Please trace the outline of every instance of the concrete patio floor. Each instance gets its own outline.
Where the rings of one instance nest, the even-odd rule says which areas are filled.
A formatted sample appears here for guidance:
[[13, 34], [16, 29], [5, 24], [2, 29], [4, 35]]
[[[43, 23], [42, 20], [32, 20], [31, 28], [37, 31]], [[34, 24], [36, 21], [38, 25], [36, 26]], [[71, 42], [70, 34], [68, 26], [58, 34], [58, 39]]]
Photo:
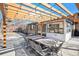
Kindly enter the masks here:
[[[23, 35], [22, 37], [19, 33], [15, 33], [14, 32], [10, 33], [7, 33], [7, 48], [5, 49], [1, 48], [1, 46], [4, 44], [0, 43], [0, 57], [1, 56], [39, 56], [39, 54], [34, 51], [31, 51], [33, 50], [29, 48], [25, 48], [27, 47], [26, 43], [27, 44], [24, 38], [23, 39]], [[60, 51], [62, 51], [62, 56], [79, 56], [79, 38], [75, 38], [77, 37], [73, 38], [67, 42], [64, 43]], [[7, 52], [5, 53], [1, 53], [2, 51], [6, 51], [7, 50]], [[1, 33], [0, 32], [0, 37], [2, 37]], [[9, 51], [8, 50], [12, 49], [13, 50]], [[1, 41], [1, 40], [0, 39], [0, 41]], [[59, 52], [59, 54], [60, 54], [60, 53]]]

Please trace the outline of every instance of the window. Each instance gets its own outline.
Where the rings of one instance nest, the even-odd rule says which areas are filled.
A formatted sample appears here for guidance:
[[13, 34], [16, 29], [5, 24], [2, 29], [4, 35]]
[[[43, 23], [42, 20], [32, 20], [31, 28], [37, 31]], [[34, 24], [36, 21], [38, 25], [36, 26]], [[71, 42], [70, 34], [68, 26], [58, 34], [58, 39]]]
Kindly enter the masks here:
[[57, 23], [53, 24], [49, 24], [49, 26], [48, 31], [52, 33], [59, 33], [63, 34], [64, 33], [64, 29], [63, 22], [58, 22], [60, 23], [55, 24]]

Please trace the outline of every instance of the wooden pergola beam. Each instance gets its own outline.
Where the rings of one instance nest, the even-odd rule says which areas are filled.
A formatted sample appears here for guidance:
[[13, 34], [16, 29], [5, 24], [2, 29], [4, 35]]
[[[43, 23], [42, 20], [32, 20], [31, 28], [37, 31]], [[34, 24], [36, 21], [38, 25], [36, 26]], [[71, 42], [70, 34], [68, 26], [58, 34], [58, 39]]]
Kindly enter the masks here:
[[[21, 7], [19, 7], [8, 4], [8, 6], [9, 6], [13, 7], [22, 11], [25, 10], [25, 9], [22, 10]], [[12, 10], [14, 9], [9, 9]], [[16, 11], [18, 10], [13, 10]], [[18, 12], [20, 12], [19, 10]], [[25, 11], [24, 13], [26, 13]], [[30, 12], [31, 12], [31, 11], [30, 10]], [[28, 13], [28, 12], [27, 11], [27, 13]]]
[[43, 12], [47, 13], [51, 16], [56, 17], [61, 17], [57, 15], [45, 10], [41, 8], [37, 7], [37, 10], [39, 10]]
[[[11, 11], [18, 11], [13, 9], [11, 9], [9, 8], [9, 10], [11, 10]], [[24, 12], [21, 12], [21, 13], [23, 13], [22, 15], [25, 15], [29, 13], [24, 13]], [[12, 14], [13, 15], [13, 12], [8, 14]], [[8, 13], [7, 13], [6, 16]], [[34, 15], [34, 16], [36, 16]], [[20, 11], [19, 12], [20, 12]], [[43, 15], [44, 16], [44, 15]], [[33, 18], [34, 19], [34, 18]], [[44, 20], [45, 20], [45, 19]]]
[[54, 3], [61, 8], [68, 13], [68, 14], [73, 15], [67, 8], [60, 3]]
[[0, 8], [2, 12], [3, 20], [3, 48], [6, 48], [6, 18], [5, 9], [5, 5], [2, 3], [0, 3]]
[[53, 7], [50, 5], [46, 3], [39, 3], [42, 5], [52, 10], [53, 11], [57, 12], [57, 13], [62, 15], [63, 16], [67, 17], [67, 15], [66, 15]]
[[[24, 12], [19, 10], [18, 13], [21, 12], [19, 13], [30, 14], [28, 12]], [[9, 8], [8, 10], [16, 11], [17, 13], [17, 10]]]
[[35, 10], [33, 10], [27, 7], [24, 8], [24, 6], [20, 7], [22, 8], [19, 7], [8, 4], [8, 6], [9, 6], [13, 7], [17, 9], [21, 9], [22, 11], [26, 10], [30, 13], [40, 14], [39, 15], [41, 14], [39, 13], [35, 13]]
[[[25, 4], [23, 3], [24, 5], [31, 7], [35, 9], [36, 8], [36, 10], [39, 10], [41, 12], [47, 14], [47, 15], [51, 15], [55, 17], [60, 17], [54, 14], [52, 14], [52, 13], [47, 11], [32, 4]], [[37, 7], [37, 8], [36, 7]]]
[[[8, 4], [8, 6], [15, 7], [13, 8], [24, 10], [27, 10], [27, 7], [26, 9], [24, 7], [22, 8], [15, 6]], [[18, 12], [21, 12], [25, 14], [27, 14], [29, 13], [23, 12], [19, 10]], [[16, 11], [17, 13], [17, 10], [11, 9], [9, 7], [9, 10]], [[35, 12], [34, 11], [30, 11], [32, 9], [28, 9], [29, 11], [30, 12], [36, 13]], [[39, 14], [40, 16], [40, 13], [37, 13], [35, 14]], [[21, 5], [21, 7], [22, 7], [22, 6]], [[52, 15], [52, 17], [53, 17], [53, 16]], [[55, 17], [55, 16], [54, 15], [54, 17]], [[41, 20], [40, 19], [40, 21], [41, 21]]]
[[[8, 6], [9, 6], [20, 9], [20, 7], [18, 7], [8, 4]], [[17, 11], [18, 10], [13, 10], [13, 11]], [[33, 13], [35, 12], [31, 11], [29, 12], [33, 12]], [[9, 10], [11, 10], [10, 7]], [[39, 12], [38, 14], [40, 14]], [[23, 8], [22, 7], [22, 9], [23, 9]], [[27, 9], [27, 8], [26, 7], [26, 9]], [[18, 11], [18, 12], [19, 12], [20, 11]], [[36, 12], [36, 14], [37, 14], [37, 13]], [[52, 15], [52, 17], [53, 17], [53, 16]]]
[[75, 3], [77, 8], [79, 9], [79, 3]]
[[[21, 13], [23, 10], [27, 10], [29, 12], [25, 13], [27, 12], [22, 12], [26, 14], [29, 13], [27, 14], [32, 13], [33, 13], [40, 15], [44, 15], [46, 14], [36, 13], [38, 12], [35, 13], [35, 11], [29, 8], [24, 8], [22, 5], [21, 9], [22, 10]], [[13, 8], [20, 9], [20, 7], [19, 7], [8, 4], [8, 6], [15, 7]], [[18, 10], [14, 10], [9, 8], [11, 10], [16, 11]], [[20, 11], [21, 10], [18, 11], [19, 13]]]

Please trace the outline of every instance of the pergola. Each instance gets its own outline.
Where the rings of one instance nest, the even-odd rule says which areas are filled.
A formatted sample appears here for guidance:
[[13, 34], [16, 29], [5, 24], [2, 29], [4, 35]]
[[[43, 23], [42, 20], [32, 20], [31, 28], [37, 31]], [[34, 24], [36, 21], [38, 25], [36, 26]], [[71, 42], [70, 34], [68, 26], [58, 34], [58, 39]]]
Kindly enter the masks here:
[[48, 21], [53, 21], [64, 18], [72, 18], [73, 21], [75, 22], [79, 22], [78, 18], [77, 20], [76, 18], [75, 21], [74, 20], [74, 15], [77, 13], [79, 13], [79, 3], [7, 3], [9, 4], [5, 3], [7, 4], [0, 3], [0, 8], [2, 12], [3, 20], [3, 31], [4, 35], [3, 33], [4, 41], [4, 46], [3, 46], [5, 49], [6, 45], [6, 24], [7, 26], [6, 22], [9, 21], [17, 20], [18, 21], [23, 20], [27, 21], [30, 20], [32, 22], [39, 22], [37, 23]]

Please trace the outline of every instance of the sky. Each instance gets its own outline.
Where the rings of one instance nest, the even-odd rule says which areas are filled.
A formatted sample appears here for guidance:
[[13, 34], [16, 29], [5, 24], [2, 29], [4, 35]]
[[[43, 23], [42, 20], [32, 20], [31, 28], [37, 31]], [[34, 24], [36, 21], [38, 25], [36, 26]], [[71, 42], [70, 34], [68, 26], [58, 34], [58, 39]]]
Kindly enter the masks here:
[[0, 9], [0, 21], [2, 18], [2, 14]]

